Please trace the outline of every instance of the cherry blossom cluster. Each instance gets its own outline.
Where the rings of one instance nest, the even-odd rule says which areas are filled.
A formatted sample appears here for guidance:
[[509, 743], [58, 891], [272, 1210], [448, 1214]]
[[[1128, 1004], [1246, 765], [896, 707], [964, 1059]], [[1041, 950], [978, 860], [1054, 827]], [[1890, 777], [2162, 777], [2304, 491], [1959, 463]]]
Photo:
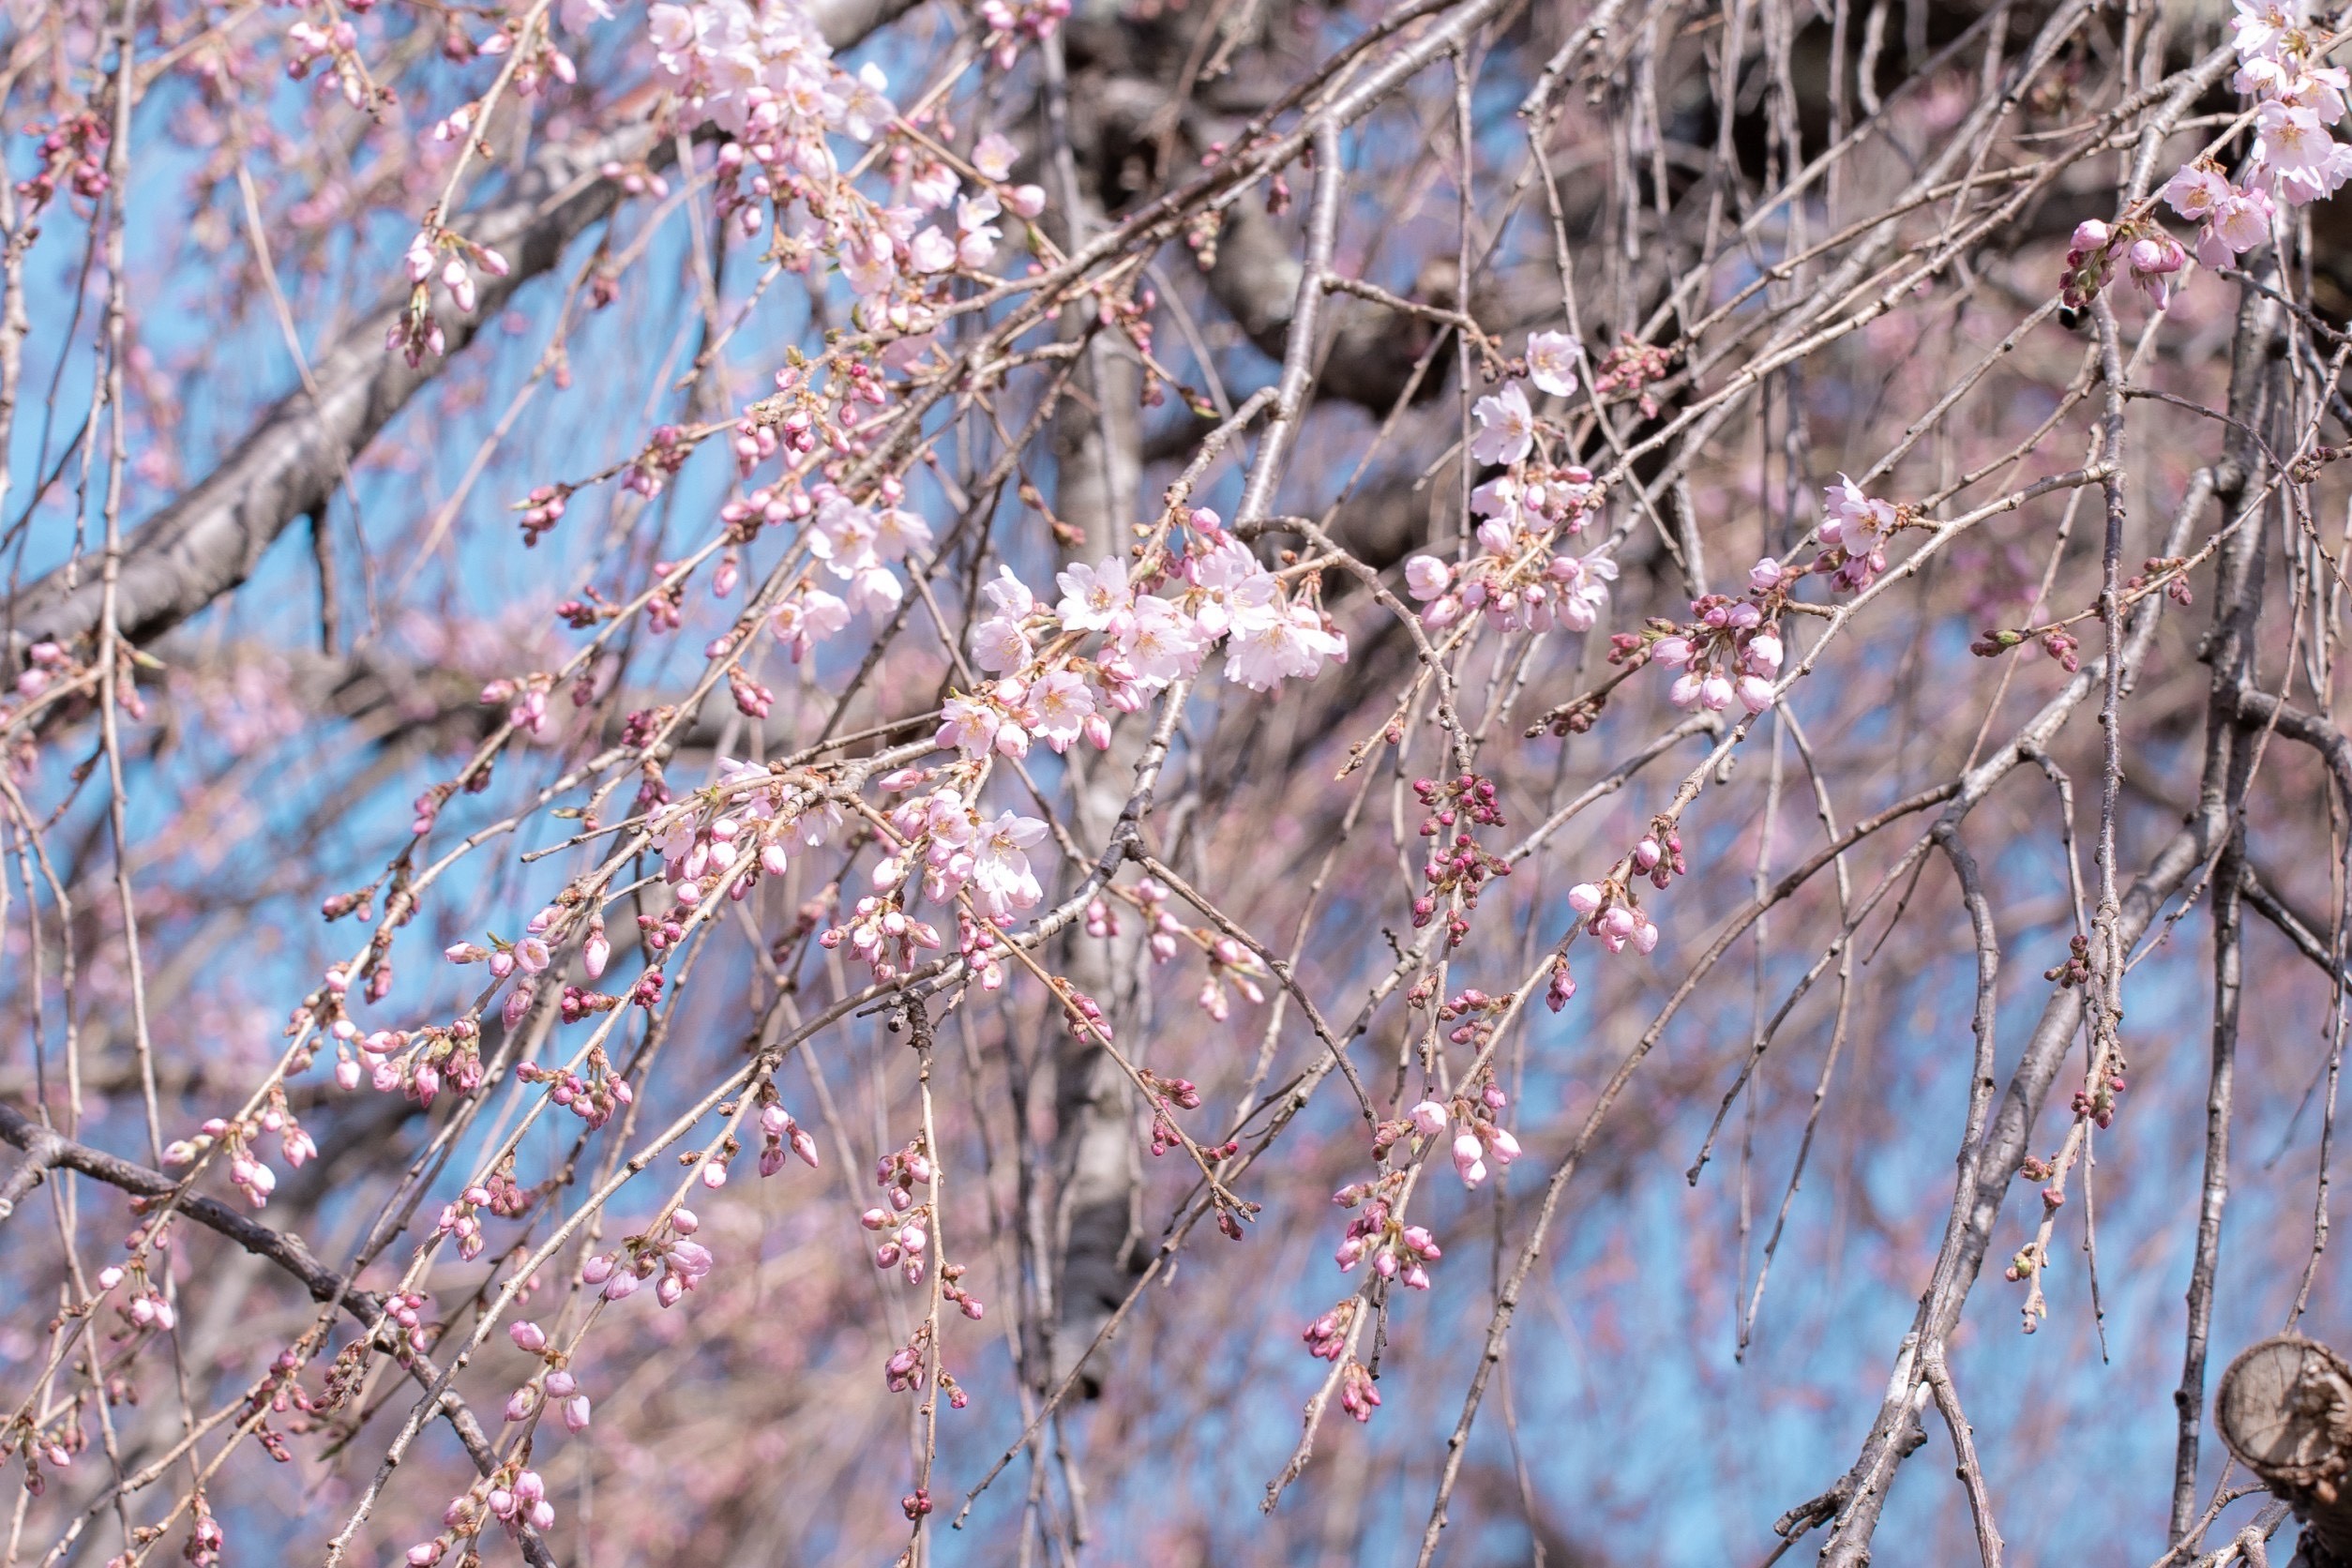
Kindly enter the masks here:
[[2112, 280], [2118, 258], [2126, 264], [2131, 279], [2160, 310], [2168, 305], [2175, 276], [2186, 263], [2186, 253], [2160, 225], [2146, 219], [2129, 219], [2111, 225], [2100, 219], [2085, 219], [2073, 230], [2065, 261], [2061, 287], [2061, 305], [2075, 311], [2086, 308]]
[[39, 139], [36, 152], [40, 167], [15, 186], [17, 193], [26, 199], [34, 217], [53, 201], [61, 180], [73, 194], [92, 201], [101, 196], [112, 187], [107, 166], [113, 129], [102, 115], [90, 111], [68, 115], [55, 124], [35, 124], [27, 131]]
[[[1258, 956], [1229, 937], [1216, 936], [1196, 928], [1188, 934], [1203, 944], [1208, 967], [1196, 1000], [1202, 1011], [1214, 1022], [1224, 1023], [1229, 1018], [1229, 989], [1238, 993], [1252, 1005], [1262, 1005], [1267, 998], [1260, 983], [1270, 972]], [[1163, 910], [1157, 919], [1168, 918]]]
[[[473, 1542], [494, 1522], [515, 1534], [526, 1526], [542, 1532], [553, 1527], [556, 1516], [540, 1473], [510, 1460], [448, 1504], [443, 1515], [444, 1533], [410, 1547], [404, 1557], [409, 1568], [434, 1568], [457, 1541]], [[476, 1560], [479, 1555], [469, 1545], [463, 1558]]]
[[1183, 1139], [1170, 1114], [1170, 1109], [1198, 1109], [1203, 1102], [1197, 1085], [1184, 1078], [1164, 1076], [1141, 1068], [1138, 1074], [1153, 1111], [1151, 1134], [1151, 1153], [1156, 1157], [1182, 1144]]
[[[919, 1283], [927, 1269], [926, 1254], [929, 1244], [929, 1205], [926, 1204], [914, 1210], [897, 1213], [879, 1207], [869, 1208], [859, 1216], [862, 1227], [882, 1235], [873, 1255], [876, 1268], [884, 1271], [903, 1267], [909, 1284]], [[893, 1187], [894, 1197], [904, 1189]]]
[[1483, 484], [1473, 494], [1473, 505], [1495, 511], [1476, 531], [1483, 552], [1457, 565], [1425, 553], [1412, 557], [1406, 567], [1409, 592], [1425, 606], [1420, 619], [1426, 630], [1442, 630], [1469, 613], [1483, 611], [1498, 630], [1590, 630], [1609, 602], [1609, 584], [1619, 575], [1615, 562], [1602, 555], [1548, 554], [1545, 539], [1549, 531], [1563, 526], [1576, 532], [1591, 503], [1577, 498], [1562, 503], [1561, 496], [1599, 495], [1587, 470], [1572, 467], [1555, 474], [1538, 474], [1523, 479], [1506, 476]]
[[264, 1207], [278, 1182], [274, 1170], [252, 1153], [252, 1142], [266, 1133], [278, 1134], [285, 1160], [296, 1169], [317, 1154], [317, 1145], [287, 1108], [282, 1087], [276, 1087], [259, 1116], [240, 1122], [215, 1117], [204, 1122], [195, 1138], [175, 1140], [164, 1149], [166, 1164], [188, 1165], [218, 1144], [228, 1153], [230, 1178], [256, 1210]]
[[[654, 1279], [656, 1301], [665, 1308], [672, 1306], [709, 1274], [715, 1261], [708, 1248], [689, 1238], [696, 1222], [691, 1210], [681, 1210], [671, 1215], [671, 1235], [666, 1238], [632, 1237], [614, 1252], [593, 1255], [581, 1265], [582, 1283], [598, 1288], [605, 1301], [616, 1303], [629, 1298], [646, 1282]], [[684, 1228], [677, 1221], [678, 1213], [688, 1216]]]
[[13, 1454], [21, 1455], [24, 1468], [24, 1490], [35, 1500], [43, 1496], [48, 1483], [41, 1468], [43, 1462], [59, 1470], [70, 1468], [78, 1453], [89, 1440], [79, 1421], [68, 1415], [46, 1431], [37, 1423], [31, 1410], [19, 1410], [0, 1430], [0, 1460]]
[[416, 1291], [393, 1292], [384, 1299], [383, 1309], [387, 1321], [404, 1332], [403, 1337], [411, 1349], [421, 1352], [430, 1348], [436, 1325], [428, 1325], [424, 1316], [430, 1300], [425, 1293]]
[[[1913, 520], [1906, 506], [1868, 495], [1842, 473], [1836, 485], [1825, 488], [1819, 536], [1824, 548], [1813, 565], [1812, 571], [1829, 573], [1835, 588], [1858, 593], [1887, 568], [1885, 548], [1894, 534]], [[1751, 568], [1751, 592], [1766, 596], [1787, 583], [1789, 575], [1768, 557]]]
[[43, 640], [33, 644], [27, 651], [27, 664], [16, 676], [15, 688], [20, 696], [30, 698], [38, 696], [49, 687], [61, 672], [71, 669], [72, 660], [67, 650], [54, 641]]
[[[1110, 714], [1138, 712], [1157, 691], [1199, 672], [1210, 649], [1225, 639], [1227, 676], [1254, 690], [1268, 690], [1285, 679], [1314, 677], [1327, 661], [1345, 660], [1348, 646], [1314, 603], [1289, 598], [1280, 579], [1224, 530], [1215, 513], [1201, 508], [1189, 514], [1186, 549], [1171, 568], [1154, 568], [1131, 580], [1127, 564], [1113, 557], [1059, 572], [1060, 600], [1048, 611], [1008, 567], [983, 589], [991, 609], [971, 633], [973, 663], [1003, 677], [950, 700], [938, 743], [975, 761], [993, 750], [1017, 759], [1037, 739], [1060, 752], [1082, 736], [1098, 747], [1108, 745]], [[1090, 658], [1077, 655], [1085, 634], [1100, 636]]]
[[[717, 786], [659, 812], [650, 828], [655, 851], [663, 860], [663, 878], [680, 909], [690, 910], [724, 885], [731, 898], [745, 898], [761, 875], [782, 877], [790, 862], [789, 843], [795, 836], [806, 848], [825, 844], [844, 820], [838, 803], [813, 798], [804, 776], [797, 788], [761, 764], [721, 758]], [[664, 925], [657, 948], [676, 942], [684, 927], [672, 933]]]
[[[1027, 851], [1043, 841], [1048, 832], [1044, 822], [1005, 809], [987, 818], [953, 786], [905, 801], [889, 818], [900, 846], [875, 867], [871, 881], [885, 895], [903, 898], [902, 889], [918, 871], [922, 897], [948, 906], [968, 894], [986, 916], [1000, 920], [1034, 906], [1044, 895]], [[878, 918], [896, 921], [868, 930], [869, 942], [846, 932], [860, 956], [869, 956], [882, 935], [931, 949], [941, 945], [937, 933], [927, 925], [909, 921], [894, 909]], [[860, 903], [857, 918], [876, 922], [877, 914]]]
[[989, 30], [984, 42], [999, 70], [1010, 70], [1018, 57], [1018, 43], [1024, 38], [1039, 42], [1048, 38], [1071, 12], [1071, 0], [984, 0], [979, 8], [982, 19]]
[[[884, 1363], [885, 1383], [888, 1391], [895, 1394], [918, 1391], [926, 1380], [927, 1372], [925, 1352], [933, 1336], [931, 1324], [927, 1320], [918, 1324], [909, 1342], [894, 1352]], [[923, 1500], [921, 1512], [928, 1512], [927, 1500]]]
[[545, 1067], [530, 1063], [520, 1063], [515, 1072], [520, 1082], [552, 1084], [548, 1096], [552, 1103], [580, 1118], [591, 1130], [604, 1126], [615, 1113], [634, 1102], [634, 1090], [626, 1078], [613, 1068], [599, 1048], [590, 1049], [582, 1071]]
[[[323, 25], [307, 18], [289, 24], [284, 36], [286, 43], [284, 69], [289, 80], [303, 81], [322, 59], [328, 63], [320, 84], [333, 86], [352, 108], [361, 108], [372, 95], [365, 67], [357, 53], [358, 35], [350, 22], [335, 17]], [[369, 6], [354, 6], [354, 9], [365, 10]]]
[[660, 67], [680, 81], [688, 104], [730, 132], [769, 138], [788, 154], [809, 158], [813, 169], [833, 173], [825, 138], [832, 131], [865, 142], [894, 113], [876, 67], [853, 77], [838, 68], [820, 30], [800, 7], [733, 0], [697, 0], [691, 5], [658, 3], [648, 8], [648, 25]]
[[1360, 1298], [1349, 1296], [1309, 1323], [1302, 1336], [1312, 1356], [1336, 1362], [1345, 1351], [1349, 1331], [1359, 1308]]
[[[521, 1319], [509, 1326], [509, 1336], [519, 1349], [544, 1361], [546, 1369], [544, 1376], [517, 1389], [506, 1403], [504, 1413], [506, 1423], [517, 1424], [529, 1420], [543, 1405], [551, 1403], [559, 1412], [567, 1431], [577, 1434], [587, 1429], [592, 1420], [592, 1404], [587, 1395], [579, 1392], [577, 1379], [568, 1368], [564, 1352], [550, 1346], [548, 1335], [538, 1323]], [[672, 1213], [672, 1228], [689, 1234], [700, 1226], [692, 1211], [682, 1208]]]
[[[2209, 155], [2179, 167], [2162, 190], [2163, 199], [2180, 218], [2198, 224], [2196, 259], [2209, 269], [2233, 265], [2238, 257], [2269, 242], [2280, 205], [2291, 208], [2331, 198], [2352, 174], [2352, 145], [2335, 140], [2331, 128], [2344, 117], [2351, 79], [2344, 68], [2322, 64], [2322, 38], [2313, 36], [2292, 0], [2235, 0], [2232, 38], [2239, 62], [2232, 85], [2254, 100], [2255, 142], [2238, 179]], [[2119, 261], [2158, 309], [2164, 308], [2186, 256], [2179, 244], [2150, 219], [2128, 217], [2113, 224], [2088, 219], [2074, 230], [2065, 262], [2061, 303], [2080, 309], [2106, 287]]]
[[1396, 1211], [1396, 1199], [1407, 1175], [1394, 1170], [1369, 1183], [1352, 1184], [1338, 1190], [1333, 1201], [1359, 1213], [1350, 1221], [1334, 1256], [1341, 1273], [1348, 1273], [1368, 1259], [1372, 1272], [1381, 1279], [1394, 1279], [1411, 1289], [1427, 1289], [1431, 1282], [1426, 1266], [1443, 1255], [1432, 1233], [1425, 1227], [1404, 1224]]
[[[305, 1359], [294, 1348], [288, 1348], [272, 1360], [269, 1374], [254, 1389], [245, 1404], [244, 1416], [251, 1425], [254, 1438], [278, 1464], [292, 1463], [293, 1455], [282, 1435], [268, 1424], [268, 1415], [296, 1411], [305, 1416], [323, 1411], [300, 1382], [299, 1374]], [[208, 1533], [206, 1549], [216, 1556], [222, 1540], [217, 1526]]]
[[[1450, 1105], [1427, 1098], [1412, 1107], [1409, 1116], [1413, 1130], [1433, 1144], [1458, 1124], [1449, 1144], [1452, 1160], [1466, 1187], [1475, 1189], [1489, 1174], [1488, 1163], [1500, 1169], [1518, 1158], [1520, 1148], [1515, 1137], [1494, 1119], [1509, 1103], [1501, 1089], [1489, 1079], [1475, 1095], [1456, 1094]], [[1459, 1002], [1441, 1013], [1441, 1017], [1499, 1011], [1506, 1001], [1469, 989]], [[1469, 1043], [1474, 1025], [1455, 1030], [1460, 1043]]]
[[[176, 1311], [169, 1298], [150, 1281], [144, 1266], [135, 1262], [128, 1272], [122, 1265], [109, 1265], [98, 1273], [96, 1280], [100, 1293], [111, 1293], [128, 1276], [134, 1279], [133, 1288], [116, 1308], [134, 1331], [151, 1329], [169, 1332], [176, 1322]], [[143, 1231], [131, 1239], [134, 1249], [143, 1244]], [[157, 1244], [161, 1245], [166, 1238], [158, 1236]]]
[[487, 1242], [480, 1216], [483, 1210], [498, 1217], [516, 1218], [528, 1211], [535, 1196], [517, 1183], [512, 1175], [513, 1160], [511, 1153], [500, 1168], [482, 1180], [467, 1186], [457, 1199], [443, 1207], [436, 1220], [436, 1233], [457, 1237], [461, 1258], [469, 1260], [480, 1254]]
[[[1650, 644], [1651, 659], [1665, 669], [1681, 671], [1668, 689], [1669, 700], [1679, 708], [1701, 707], [1720, 713], [1736, 699], [1747, 712], [1757, 715], [1771, 707], [1774, 699], [1773, 682], [1785, 655], [1777, 621], [1765, 619], [1765, 608], [1752, 599], [1734, 599], [1712, 594], [1692, 602], [1693, 624], [1660, 637]], [[1777, 584], [1776, 568], [1762, 580]], [[1767, 560], [1758, 569], [1774, 566]]]
[[404, 314], [386, 330], [385, 349], [401, 354], [413, 368], [429, 355], [438, 356], [446, 352], [445, 333], [431, 307], [431, 284], [438, 280], [459, 313], [472, 315], [478, 302], [475, 270], [502, 279], [509, 273], [509, 264], [501, 253], [444, 229], [431, 228], [418, 232], [403, 255], [403, 268], [412, 287]]
[[[763, 1099], [759, 1120], [763, 1143], [758, 1164], [759, 1174], [765, 1179], [783, 1169], [788, 1151], [812, 1168], [820, 1167], [819, 1155], [813, 1137], [798, 1123], [778, 1100], [769, 1097]], [[763, 1096], [773, 1096], [773, 1084], [763, 1086]]]
[[1420, 836], [1432, 840], [1424, 870], [1429, 885], [1412, 906], [1412, 922], [1416, 928], [1429, 925], [1438, 916], [1441, 899], [1448, 902], [1448, 947], [1458, 945], [1468, 935], [1467, 914], [1476, 908], [1480, 892], [1487, 881], [1511, 875], [1510, 862], [1480, 846], [1470, 829], [1474, 826], [1506, 827], [1493, 781], [1470, 772], [1449, 782], [1422, 778], [1412, 784], [1418, 803], [1430, 813], [1420, 825]]
[[[1655, 619], [1641, 632], [1614, 635], [1609, 661], [1621, 666], [1651, 662], [1676, 674], [1666, 695], [1676, 706], [1721, 712], [1736, 701], [1751, 716], [1770, 709], [1786, 653], [1780, 621], [1796, 584], [1807, 574], [1827, 575], [1836, 589], [1859, 593], [1887, 568], [1886, 546], [1896, 533], [1916, 521], [1909, 507], [1869, 495], [1843, 473], [1835, 485], [1825, 488], [1819, 549], [1809, 568], [1790, 566], [1768, 556], [1752, 565], [1744, 596], [1709, 595], [1692, 601], [1692, 620], [1685, 625]], [[1562, 710], [1564, 729], [1588, 725], [1600, 699], [1596, 696]], [[1667, 853], [1680, 872], [1678, 850], [1653, 852], [1637, 868], [1650, 873]]]
[[[479, 1052], [479, 1027], [473, 1019], [461, 1017], [445, 1027], [430, 1026], [413, 1032], [401, 1030], [378, 1030], [356, 1042], [359, 1053], [369, 1062], [368, 1075], [374, 1089], [381, 1093], [401, 1092], [424, 1106], [430, 1106], [445, 1081], [460, 1093], [470, 1094], [482, 1081], [484, 1070]], [[338, 1083], [352, 1079], [344, 1087], [355, 1087], [360, 1072], [359, 1063], [338, 1061]]]
[[930, 1186], [934, 1172], [931, 1159], [919, 1140], [914, 1140], [877, 1160], [876, 1184], [883, 1189], [890, 1210], [899, 1214], [909, 1213], [916, 1206], [915, 1188]]
[[1621, 952], [1629, 943], [1645, 955], [1655, 949], [1660, 929], [1639, 906], [1633, 902], [1630, 890], [1619, 890], [1614, 883], [1579, 883], [1569, 889], [1568, 903], [1585, 921], [1585, 928], [1613, 953]]
[[1606, 354], [1597, 367], [1592, 384], [1594, 394], [1605, 397], [1620, 393], [1632, 395], [1643, 418], [1656, 417], [1660, 404], [1647, 388], [1666, 376], [1676, 350], [1673, 346], [1651, 344], [1626, 332], [1618, 346]]

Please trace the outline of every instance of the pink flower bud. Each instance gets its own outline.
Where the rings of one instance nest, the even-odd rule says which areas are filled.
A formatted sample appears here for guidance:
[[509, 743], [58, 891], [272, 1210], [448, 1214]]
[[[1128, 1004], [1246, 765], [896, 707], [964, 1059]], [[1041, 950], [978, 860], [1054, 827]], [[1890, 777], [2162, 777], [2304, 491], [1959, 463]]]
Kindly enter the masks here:
[[1433, 1100], [1426, 1099], [1411, 1108], [1410, 1114], [1414, 1126], [1424, 1137], [1434, 1138], [1442, 1135], [1449, 1123], [1449, 1114], [1445, 1107]]
[[[1474, 1186], [1484, 1178], [1483, 1156], [1485, 1150], [1475, 1134], [1466, 1131], [1455, 1138], [1453, 1147], [1453, 1159], [1456, 1168], [1467, 1184]], [[1471, 1175], [1474, 1168], [1478, 1175]]]
[[509, 1335], [515, 1345], [525, 1352], [537, 1353], [546, 1348], [547, 1338], [543, 1329], [534, 1321], [520, 1320], [510, 1325]]
[[565, 1425], [569, 1432], [576, 1434], [587, 1429], [591, 1423], [591, 1402], [585, 1395], [572, 1396], [563, 1407], [563, 1418]]

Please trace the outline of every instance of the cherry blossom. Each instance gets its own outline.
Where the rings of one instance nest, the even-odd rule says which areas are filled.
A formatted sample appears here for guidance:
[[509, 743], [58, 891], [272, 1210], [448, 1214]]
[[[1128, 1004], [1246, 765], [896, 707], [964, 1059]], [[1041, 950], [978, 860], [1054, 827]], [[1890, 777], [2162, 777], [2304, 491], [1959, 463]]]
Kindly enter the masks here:
[[1571, 335], [1556, 331], [1533, 333], [1528, 340], [1527, 356], [1530, 379], [1543, 391], [1557, 396], [1565, 396], [1576, 389], [1577, 381], [1576, 366], [1582, 348]]
[[1478, 399], [1471, 411], [1480, 428], [1470, 444], [1471, 457], [1483, 463], [1509, 465], [1522, 461], [1532, 449], [1536, 425], [1523, 388], [1516, 382], [1506, 384], [1500, 393]]

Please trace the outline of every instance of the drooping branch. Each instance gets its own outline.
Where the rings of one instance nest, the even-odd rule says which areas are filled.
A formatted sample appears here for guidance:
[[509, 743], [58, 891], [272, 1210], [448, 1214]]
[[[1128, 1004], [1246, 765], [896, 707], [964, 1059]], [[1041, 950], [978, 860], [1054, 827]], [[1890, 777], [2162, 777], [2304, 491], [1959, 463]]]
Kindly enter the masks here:
[[[24, 1152], [25, 1158], [0, 1184], [0, 1223], [8, 1219], [22, 1198], [57, 1169], [78, 1171], [142, 1199], [175, 1196], [177, 1212], [290, 1274], [321, 1304], [338, 1304], [367, 1331], [384, 1321], [384, 1303], [379, 1294], [354, 1285], [319, 1260], [299, 1235], [268, 1227], [205, 1195], [180, 1192], [179, 1184], [161, 1172], [69, 1139], [6, 1104], [0, 1104], [0, 1138]], [[489, 1435], [464, 1401], [450, 1393], [443, 1395], [441, 1410], [481, 1475], [491, 1475], [502, 1462]], [[438, 1384], [442, 1371], [430, 1355], [405, 1347], [394, 1353], [409, 1378], [429, 1390]], [[534, 1568], [554, 1568], [554, 1559], [528, 1523], [519, 1526], [524, 1553]]]
[[[556, 267], [571, 242], [619, 205], [623, 186], [601, 173], [610, 164], [662, 167], [675, 158], [675, 141], [644, 119], [595, 138], [543, 147], [498, 198], [449, 221], [464, 238], [500, 252], [509, 267], [504, 277], [475, 269], [477, 309], [463, 315], [439, 292], [433, 307], [447, 350], [413, 367], [384, 340], [407, 308], [408, 290], [394, 290], [353, 324], [310, 368], [316, 394], [298, 388], [271, 406], [211, 473], [147, 520], [128, 539], [115, 589], [117, 624], [126, 639], [145, 643], [185, 622], [245, 582], [278, 538], [295, 522], [326, 506], [347, 466], [528, 282]], [[16, 594], [0, 618], [12, 659], [39, 640], [74, 642], [95, 631], [101, 614], [102, 588], [96, 569], [62, 566]], [[830, 43], [846, 49], [912, 8], [915, 0], [822, 0], [810, 8]]]

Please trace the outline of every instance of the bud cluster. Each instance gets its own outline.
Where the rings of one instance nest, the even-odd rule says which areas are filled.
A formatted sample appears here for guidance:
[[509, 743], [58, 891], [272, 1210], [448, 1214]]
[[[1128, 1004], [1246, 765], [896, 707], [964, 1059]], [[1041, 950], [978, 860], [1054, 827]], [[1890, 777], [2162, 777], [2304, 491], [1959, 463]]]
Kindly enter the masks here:
[[[551, 1346], [544, 1330], [535, 1321], [520, 1320], [509, 1326], [509, 1336], [519, 1349], [541, 1360], [547, 1367], [543, 1378], [517, 1389], [507, 1401], [504, 1414], [507, 1424], [528, 1421], [544, 1404], [551, 1402], [559, 1412], [567, 1431], [576, 1435], [591, 1425], [592, 1407], [587, 1395], [580, 1394], [565, 1352]], [[680, 1209], [672, 1214], [672, 1224], [691, 1230], [696, 1223], [691, 1211]]]
[[686, 1291], [696, 1288], [713, 1268], [714, 1257], [702, 1244], [688, 1239], [700, 1224], [692, 1211], [681, 1208], [671, 1215], [670, 1239], [632, 1237], [612, 1253], [593, 1255], [582, 1264], [581, 1278], [585, 1284], [599, 1288], [605, 1300], [617, 1303], [627, 1298], [657, 1274], [654, 1291], [658, 1304], [665, 1308], [675, 1304]]
[[1431, 813], [1420, 825], [1419, 835], [1431, 840], [1430, 853], [1424, 869], [1431, 886], [1413, 902], [1412, 922], [1417, 929], [1436, 919], [1440, 898], [1458, 895], [1460, 907], [1448, 919], [1448, 946], [1458, 946], [1469, 932], [1468, 912], [1475, 909], [1482, 887], [1489, 879], [1509, 877], [1511, 863], [1477, 845], [1471, 826], [1506, 826], [1493, 781], [1469, 772], [1458, 778], [1443, 783], [1425, 778], [1415, 780], [1412, 787], [1420, 805]]

